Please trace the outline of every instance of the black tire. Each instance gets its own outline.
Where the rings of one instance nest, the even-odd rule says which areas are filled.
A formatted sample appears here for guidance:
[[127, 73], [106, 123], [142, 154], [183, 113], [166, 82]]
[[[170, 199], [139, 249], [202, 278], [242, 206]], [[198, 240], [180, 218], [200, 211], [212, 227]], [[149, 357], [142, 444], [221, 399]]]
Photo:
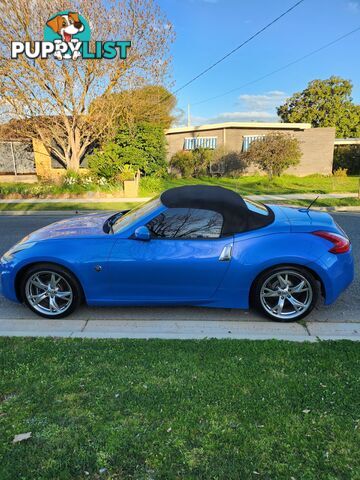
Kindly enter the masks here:
[[[49, 263], [39, 263], [26, 270], [20, 279], [19, 284], [19, 293], [22, 301], [28, 308], [41, 317], [51, 319], [56, 319], [65, 318], [75, 311], [82, 302], [83, 298], [83, 292], [81, 286], [75, 276], [68, 270], [60, 266]], [[50, 314], [45, 311], [41, 311], [40, 307], [36, 308], [30, 303], [28, 296], [30, 287], [28, 281], [31, 285], [31, 280], [35, 274], [43, 274], [40, 278], [46, 278], [46, 273], [47, 271], [50, 278], [52, 273], [55, 274], [55, 279], [60, 277], [58, 290], [60, 290], [60, 294], [66, 294], [67, 291], [71, 292], [67, 299], [57, 299], [57, 301], [65, 302], [63, 306], [64, 310], [59, 309], [59, 314], [55, 311]], [[37, 290], [41, 293], [44, 290]], [[52, 296], [57, 296], [54, 292]], [[46, 299], [42, 302], [46, 304]], [[49, 300], [49, 309], [51, 309], [50, 304]]]
[[[256, 280], [253, 286], [251, 294], [251, 304], [261, 313], [274, 321], [283, 322], [289, 322], [298, 321], [307, 316], [317, 304], [321, 295], [321, 288], [319, 283], [312, 273], [302, 267], [287, 265], [270, 268], [263, 272]], [[286, 296], [284, 283], [279, 289], [276, 285], [281, 283], [277, 281], [276, 275], [280, 274], [288, 271], [288, 284], [293, 283], [294, 287], [290, 285], [286, 288], [294, 288], [295, 298], [290, 291]], [[304, 292], [295, 292], [296, 286], [293, 279], [297, 279], [302, 283], [301, 276], [304, 280]], [[271, 312], [272, 302], [274, 302], [274, 308], [280, 308], [276, 302], [280, 303], [280, 297], [282, 302], [282, 313]], [[296, 310], [302, 308], [298, 304], [292, 305], [296, 300], [305, 305], [302, 312], [300, 309], [298, 312], [291, 314], [290, 309]], [[270, 292], [277, 293], [274, 295]], [[281, 275], [282, 278], [286, 278]]]

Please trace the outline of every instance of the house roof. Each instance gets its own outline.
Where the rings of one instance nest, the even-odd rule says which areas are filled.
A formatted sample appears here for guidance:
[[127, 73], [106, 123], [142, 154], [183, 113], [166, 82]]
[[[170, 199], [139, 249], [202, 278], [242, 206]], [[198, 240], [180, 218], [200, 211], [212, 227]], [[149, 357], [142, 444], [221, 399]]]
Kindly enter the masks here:
[[225, 123], [207, 124], [199, 126], [187, 126], [171, 128], [165, 131], [166, 134], [184, 133], [189, 132], [189, 133], [205, 131], [210, 130], [230, 128], [249, 129], [265, 129], [288, 130], [303, 130], [312, 128], [310, 123], [288, 123], [274, 122], [270, 123], [260, 122], [223, 122]]

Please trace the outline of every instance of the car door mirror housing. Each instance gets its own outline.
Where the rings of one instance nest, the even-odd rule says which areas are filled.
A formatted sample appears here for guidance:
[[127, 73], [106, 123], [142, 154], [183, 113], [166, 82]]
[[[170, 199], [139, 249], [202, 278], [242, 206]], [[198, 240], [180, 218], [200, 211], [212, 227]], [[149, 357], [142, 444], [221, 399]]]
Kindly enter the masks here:
[[137, 240], [145, 241], [149, 241], [151, 237], [151, 235], [149, 229], [145, 226], [141, 226], [137, 228], [134, 233], [134, 238]]

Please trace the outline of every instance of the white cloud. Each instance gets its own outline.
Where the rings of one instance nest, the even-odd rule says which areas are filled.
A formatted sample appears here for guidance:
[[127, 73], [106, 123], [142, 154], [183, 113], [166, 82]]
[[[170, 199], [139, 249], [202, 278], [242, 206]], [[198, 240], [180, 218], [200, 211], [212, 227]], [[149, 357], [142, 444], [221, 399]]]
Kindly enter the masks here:
[[235, 111], [223, 112], [212, 118], [207, 119], [206, 123], [211, 123], [231, 121], [246, 122], [252, 121], [275, 122], [280, 121], [279, 117], [277, 116], [276, 107], [280, 106], [288, 96], [285, 92], [278, 90], [273, 90], [260, 94], [243, 94], [238, 97], [237, 104], [239, 108]]
[[360, 2], [358, 1], [350, 1], [347, 3], [347, 7], [351, 12], [356, 13], [360, 12]]
[[[175, 119], [173, 126], [176, 127], [184, 126], [188, 124], [187, 113], [184, 112], [186, 111], [180, 110], [178, 114]], [[202, 116], [199, 116], [191, 115], [191, 125], [196, 125], [196, 126], [205, 124], [209, 123], [210, 119], [206, 117]]]
[[[262, 111], [235, 111], [233, 112], [223, 112], [217, 115], [212, 117], [196, 116], [191, 115], [191, 125], [196, 126], [207, 124], [219, 123], [228, 122], [276, 122], [280, 119], [274, 114], [270, 112]], [[184, 112], [178, 117], [174, 123], [174, 126], [183, 126], [187, 125], [187, 118]]]
[[282, 104], [287, 97], [286, 93], [282, 91], [275, 90], [273, 91], [266, 92], [263, 94], [243, 94], [238, 97], [238, 104], [243, 105], [246, 109], [253, 110], [273, 110], [277, 107]]
[[221, 113], [215, 118], [210, 119], [210, 122], [217, 122], [236, 121], [240, 122], [259, 121], [278, 121], [278, 117], [273, 113], [265, 111], [255, 110], [253, 111], [243, 111], [225, 112]]
[[[243, 94], [238, 97], [236, 103], [238, 108], [234, 111], [228, 111], [222, 112], [212, 117], [194, 116], [191, 117], [191, 125], [197, 125], [227, 122], [279, 122], [280, 120], [277, 114], [276, 108], [282, 104], [288, 96], [285, 92], [278, 90], [273, 90], [259, 94]], [[185, 112], [181, 112], [176, 123], [179, 125], [186, 125], [187, 121]]]

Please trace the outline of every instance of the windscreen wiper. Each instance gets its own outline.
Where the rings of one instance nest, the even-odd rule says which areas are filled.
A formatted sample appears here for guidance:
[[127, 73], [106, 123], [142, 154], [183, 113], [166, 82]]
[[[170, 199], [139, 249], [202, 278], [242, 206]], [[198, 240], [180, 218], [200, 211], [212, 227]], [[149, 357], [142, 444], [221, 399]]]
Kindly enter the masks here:
[[118, 218], [118, 214], [116, 214], [110, 217], [110, 218], [106, 220], [105, 224], [108, 230], [108, 232], [106, 233], [112, 232], [110, 233], [114, 233], [113, 226], [116, 221]]
[[109, 230], [109, 232], [114, 233], [113, 226], [117, 221], [117, 220], [130, 210], [124, 210], [122, 211], [117, 213], [111, 216], [105, 223]]

